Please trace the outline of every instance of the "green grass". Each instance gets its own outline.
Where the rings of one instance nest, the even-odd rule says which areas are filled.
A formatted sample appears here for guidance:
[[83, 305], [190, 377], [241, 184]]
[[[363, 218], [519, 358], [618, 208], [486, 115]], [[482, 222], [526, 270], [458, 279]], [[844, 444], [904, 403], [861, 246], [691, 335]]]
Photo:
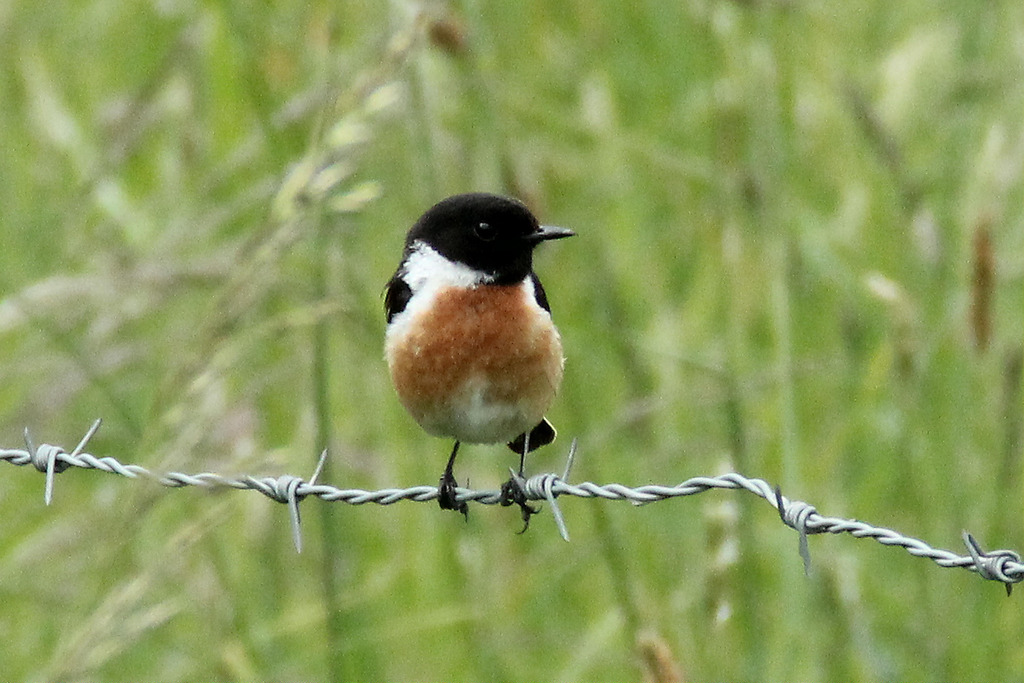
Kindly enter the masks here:
[[[550, 414], [562, 437], [531, 460], [532, 471], [560, 471], [571, 436], [581, 440], [574, 480], [667, 484], [728, 470], [766, 479], [829, 515], [861, 518], [955, 550], [966, 527], [987, 547], [1022, 548], [1022, 340], [1024, 336], [1024, 6], [1017, 2], [800, 3], [770, 0], [675, 3], [566, 2], [364, 3], [10, 2], [0, 14], [0, 445], [16, 449], [27, 425], [36, 440], [73, 446], [96, 416], [105, 422], [88, 451], [159, 470], [310, 476], [321, 448], [331, 448], [325, 482], [368, 489], [436, 482], [450, 444], [423, 434], [394, 398], [382, 358], [382, 287], [396, 264], [405, 230], [428, 205], [454, 191], [492, 190], [524, 197], [545, 221], [574, 228], [580, 236], [543, 248], [537, 260], [568, 354], [564, 387]], [[724, 490], [646, 507], [566, 498], [561, 504], [574, 540], [562, 543], [546, 510], [521, 537], [515, 509], [472, 507], [468, 523], [431, 505], [353, 507], [310, 500], [303, 505], [304, 553], [293, 552], [286, 509], [252, 493], [173, 490], [80, 470], [57, 476], [54, 505], [43, 507], [41, 475], [5, 466], [0, 491], [0, 675], [11, 680], [640, 680], [678, 672], [690, 680], [1024, 680], [1019, 595], [1007, 600], [1000, 585], [853, 537], [811, 537], [812, 575], [804, 578], [795, 534], [754, 497]], [[514, 458], [501, 448], [469, 447], [460, 461], [460, 480], [496, 487]]]

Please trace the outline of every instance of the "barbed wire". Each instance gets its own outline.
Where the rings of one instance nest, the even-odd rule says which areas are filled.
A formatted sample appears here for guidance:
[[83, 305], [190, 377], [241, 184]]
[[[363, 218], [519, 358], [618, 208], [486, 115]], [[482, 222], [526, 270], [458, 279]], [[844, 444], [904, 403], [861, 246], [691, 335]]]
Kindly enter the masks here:
[[[821, 515], [812, 504], [784, 497], [779, 489], [760, 479], [746, 477], [736, 473], [690, 478], [675, 486], [649, 485], [631, 487], [616, 483], [600, 485], [589, 482], [570, 484], [568, 480], [578, 443], [573, 439], [563, 476], [547, 473], [524, 478], [511, 471], [511, 479], [501, 490], [476, 490], [459, 487], [456, 491], [456, 502], [502, 505], [520, 504], [526, 523], [535, 511], [527, 502], [548, 502], [562, 539], [569, 541], [569, 533], [557, 499], [562, 496], [628, 501], [635, 505], [643, 505], [668, 499], [698, 494], [713, 489], [743, 490], [762, 498], [776, 509], [782, 522], [799, 533], [799, 550], [806, 572], [810, 569], [808, 536], [815, 534], [849, 534], [856, 538], [870, 538], [884, 545], [902, 547], [911, 555], [930, 559], [940, 567], [968, 569], [985, 579], [1003, 583], [1009, 596], [1014, 584], [1024, 580], [1024, 565], [1018, 552], [1003, 549], [986, 552], [971, 534], [965, 531], [961, 534], [968, 553], [964, 555], [933, 547], [918, 539], [861, 521]], [[111, 457], [97, 457], [83, 451], [102, 423], [97, 419], [71, 453], [51, 444], [34, 445], [26, 428], [24, 449], [0, 449], [0, 459], [19, 466], [30, 465], [46, 475], [44, 501], [48, 506], [52, 501], [55, 476], [71, 468], [93, 469], [134, 479], [145, 478], [167, 487], [229, 488], [255, 491], [289, 507], [293, 540], [298, 553], [302, 550], [300, 502], [309, 496], [326, 502], [390, 505], [400, 501], [429, 502], [439, 497], [437, 486], [419, 486], [370, 490], [343, 488], [317, 483], [327, 457], [326, 449], [309, 481], [288, 474], [275, 477], [228, 477], [213, 473], [188, 474], [177, 472], [157, 474], [142, 466], [122, 463]]]

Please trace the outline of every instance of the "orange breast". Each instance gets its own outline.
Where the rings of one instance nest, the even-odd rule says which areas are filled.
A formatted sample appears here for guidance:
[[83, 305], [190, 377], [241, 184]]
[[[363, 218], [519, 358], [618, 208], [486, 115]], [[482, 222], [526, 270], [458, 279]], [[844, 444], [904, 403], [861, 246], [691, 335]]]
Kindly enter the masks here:
[[521, 285], [505, 286], [486, 285], [470, 288], [448, 288], [438, 293], [429, 309], [416, 313], [400, 335], [388, 339], [387, 356], [393, 382], [404, 406], [428, 432], [465, 441], [492, 443], [510, 440], [539, 423], [553, 399], [561, 381], [563, 362], [560, 338], [547, 312], [537, 306], [528, 290]]

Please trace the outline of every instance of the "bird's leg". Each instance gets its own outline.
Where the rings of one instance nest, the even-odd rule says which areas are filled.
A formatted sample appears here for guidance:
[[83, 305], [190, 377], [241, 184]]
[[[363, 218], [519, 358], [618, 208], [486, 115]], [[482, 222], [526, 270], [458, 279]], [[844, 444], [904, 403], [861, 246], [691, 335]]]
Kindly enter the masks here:
[[458, 484], [453, 475], [453, 465], [460, 445], [460, 441], [456, 441], [447, 463], [446, 467], [439, 481], [438, 492], [438, 502], [441, 509], [455, 510], [463, 514], [468, 520], [468, 505], [464, 502], [458, 502], [456, 499], [456, 489]]

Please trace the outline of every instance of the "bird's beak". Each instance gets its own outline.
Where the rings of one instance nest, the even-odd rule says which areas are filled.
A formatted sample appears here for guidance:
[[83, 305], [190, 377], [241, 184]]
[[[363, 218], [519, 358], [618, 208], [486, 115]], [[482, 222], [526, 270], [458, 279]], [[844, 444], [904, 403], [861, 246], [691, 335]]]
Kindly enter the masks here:
[[573, 231], [565, 228], [554, 226], [540, 225], [536, 231], [526, 236], [526, 239], [531, 242], [538, 242], [563, 238], [575, 235]]

